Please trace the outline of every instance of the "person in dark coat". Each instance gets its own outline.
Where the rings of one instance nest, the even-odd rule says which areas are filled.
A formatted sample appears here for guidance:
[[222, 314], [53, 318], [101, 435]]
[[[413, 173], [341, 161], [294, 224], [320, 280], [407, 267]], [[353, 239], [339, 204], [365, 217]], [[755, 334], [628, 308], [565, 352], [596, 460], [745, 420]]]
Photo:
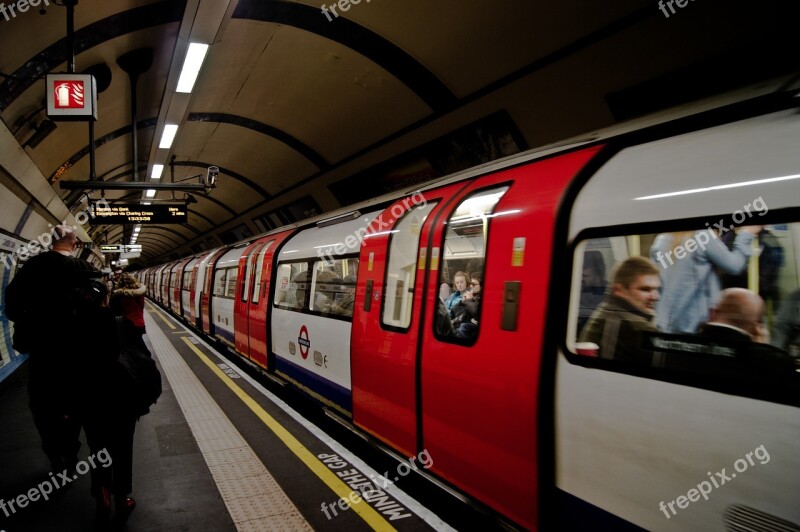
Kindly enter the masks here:
[[91, 493], [97, 502], [97, 518], [106, 521], [110, 514], [112, 493], [115, 501], [115, 525], [122, 525], [136, 506], [135, 500], [129, 496], [132, 490], [132, 465], [133, 441], [137, 416], [131, 400], [130, 380], [118, 360], [123, 341], [142, 342], [141, 336], [131, 339], [118, 332], [116, 318], [109, 306], [109, 293], [105, 283], [98, 282], [93, 285], [93, 297], [87, 300], [83, 315], [86, 322], [95, 331], [92, 341], [85, 346], [76, 366], [82, 368], [80, 385], [75, 387], [80, 405], [79, 410], [90, 451], [94, 456], [104, 450], [111, 458], [111, 465], [107, 467], [96, 467], [91, 470]]
[[724, 357], [717, 361], [715, 374], [733, 379], [741, 389], [749, 389], [796, 402], [800, 384], [798, 376], [794, 370], [794, 363], [786, 351], [769, 344], [769, 334], [763, 322], [765, 305], [763, 299], [755, 293], [743, 288], [728, 288], [722, 292], [720, 302], [711, 312], [711, 320], [700, 328], [699, 335], [703, 338], [722, 343], [734, 349], [736, 354], [732, 357]]
[[75, 373], [74, 360], [81, 343], [75, 339], [75, 332], [83, 330], [82, 317], [76, 303], [77, 292], [91, 277], [100, 277], [100, 272], [87, 262], [71, 255], [79, 240], [72, 227], [56, 226], [52, 234], [54, 240], [52, 250], [34, 256], [24, 264], [5, 290], [5, 312], [15, 326], [14, 345], [17, 350], [29, 353], [29, 403], [34, 421], [41, 438], [42, 448], [50, 461], [53, 473], [74, 467], [78, 460], [80, 424], [72, 413], [71, 390]]
[[648, 332], [657, 332], [657, 328], [653, 323], [661, 285], [658, 269], [648, 260], [643, 257], [632, 257], [625, 260], [614, 273], [612, 291], [594, 312], [580, 333], [578, 342], [590, 342], [598, 345], [600, 358], [623, 360], [648, 365], [652, 364], [652, 353], [642, 348], [642, 336]]
[[[456, 337], [469, 340], [473, 339], [477, 336], [480, 305], [482, 296], [481, 287], [481, 275], [478, 273], [471, 273], [469, 287], [464, 294], [460, 303], [454, 311], [456, 318], [454, 322]], [[457, 309], [462, 306], [462, 310]]]
[[126, 337], [128, 341], [140, 343], [140, 347], [146, 348], [141, 337], [145, 334], [145, 324], [143, 315], [144, 307], [144, 295], [146, 291], [146, 287], [138, 282], [136, 278], [127, 273], [122, 273], [117, 281], [116, 288], [113, 292], [111, 302], [111, 307], [115, 315], [123, 317]]

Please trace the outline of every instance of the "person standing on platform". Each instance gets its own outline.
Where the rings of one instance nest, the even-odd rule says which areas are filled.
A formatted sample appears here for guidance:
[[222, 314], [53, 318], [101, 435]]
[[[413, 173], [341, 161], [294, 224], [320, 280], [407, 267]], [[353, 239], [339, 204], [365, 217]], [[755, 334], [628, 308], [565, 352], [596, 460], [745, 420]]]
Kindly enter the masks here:
[[56, 226], [52, 233], [53, 241], [52, 250], [35, 256], [26, 262], [8, 286], [5, 293], [6, 313], [15, 326], [14, 346], [17, 350], [29, 353], [29, 402], [34, 422], [40, 435], [43, 449], [50, 461], [53, 473], [74, 468], [78, 461], [80, 422], [74, 415], [74, 405], [71, 404], [75, 357], [82, 343], [75, 333], [81, 330], [83, 319], [76, 304], [77, 292], [92, 278], [100, 276], [100, 272], [87, 262], [71, 255], [79, 241], [74, 230], [67, 226]]
[[146, 349], [141, 337], [146, 333], [143, 315], [144, 307], [144, 295], [146, 291], [146, 287], [140, 284], [135, 277], [127, 273], [122, 273], [117, 281], [116, 288], [113, 292], [111, 302], [111, 307], [115, 315], [123, 316], [125, 333], [128, 341], [137, 343], [141, 347]]
[[97, 281], [85, 301], [84, 320], [95, 331], [91, 342], [87, 344], [75, 363], [81, 370], [75, 394], [78, 398], [80, 415], [91, 454], [97, 454], [105, 449], [111, 459], [111, 466], [91, 469], [91, 493], [97, 503], [97, 523], [101, 528], [105, 526], [111, 511], [111, 497], [113, 493], [115, 506], [114, 526], [122, 526], [136, 505], [135, 500], [129, 496], [132, 490], [132, 461], [134, 432], [138, 417], [131, 399], [130, 380], [118, 359], [123, 342], [144, 346], [140, 336], [128, 337], [128, 326], [123, 326], [121, 335], [117, 326], [116, 317], [109, 307], [109, 293], [105, 284]]

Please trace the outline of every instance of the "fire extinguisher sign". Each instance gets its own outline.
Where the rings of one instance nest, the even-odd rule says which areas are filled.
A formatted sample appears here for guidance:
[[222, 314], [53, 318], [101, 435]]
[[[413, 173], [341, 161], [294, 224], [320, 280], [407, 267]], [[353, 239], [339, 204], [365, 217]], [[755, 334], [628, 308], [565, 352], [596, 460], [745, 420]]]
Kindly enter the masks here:
[[48, 117], [54, 120], [96, 120], [97, 96], [96, 83], [94, 77], [90, 75], [74, 74], [48, 74], [47, 79], [47, 111]]

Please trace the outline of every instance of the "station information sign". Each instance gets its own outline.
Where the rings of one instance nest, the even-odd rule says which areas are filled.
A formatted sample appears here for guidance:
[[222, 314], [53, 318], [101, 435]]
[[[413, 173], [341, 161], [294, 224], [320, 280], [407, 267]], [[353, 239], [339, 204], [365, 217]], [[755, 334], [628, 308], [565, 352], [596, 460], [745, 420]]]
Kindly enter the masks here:
[[142, 245], [126, 245], [120, 244], [108, 245], [104, 244], [99, 246], [102, 253], [136, 253], [142, 251]]
[[162, 224], [187, 223], [187, 210], [185, 204], [181, 203], [168, 204], [164, 203], [148, 205], [122, 204], [95, 203], [90, 211], [91, 224]]

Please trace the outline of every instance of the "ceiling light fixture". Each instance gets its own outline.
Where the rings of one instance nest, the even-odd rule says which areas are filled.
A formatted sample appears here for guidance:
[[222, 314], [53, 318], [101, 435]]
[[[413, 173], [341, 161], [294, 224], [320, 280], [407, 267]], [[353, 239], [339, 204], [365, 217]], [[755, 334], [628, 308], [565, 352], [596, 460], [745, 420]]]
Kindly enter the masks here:
[[170, 149], [178, 130], [178, 125], [174, 124], [165, 124], [160, 143], [159, 144], [159, 148], [164, 149]]
[[209, 45], [198, 43], [190, 43], [187, 52], [176, 89], [176, 92], [183, 93], [191, 93], [197, 78], [208, 49]]
[[154, 164], [152, 169], [151, 178], [152, 179], [157, 180], [161, 178], [164, 169], [164, 165], [162, 164]]
[[149, 198], [153, 198], [156, 194], [156, 190], [154, 189], [148, 189], [146, 192], [146, 196]]

